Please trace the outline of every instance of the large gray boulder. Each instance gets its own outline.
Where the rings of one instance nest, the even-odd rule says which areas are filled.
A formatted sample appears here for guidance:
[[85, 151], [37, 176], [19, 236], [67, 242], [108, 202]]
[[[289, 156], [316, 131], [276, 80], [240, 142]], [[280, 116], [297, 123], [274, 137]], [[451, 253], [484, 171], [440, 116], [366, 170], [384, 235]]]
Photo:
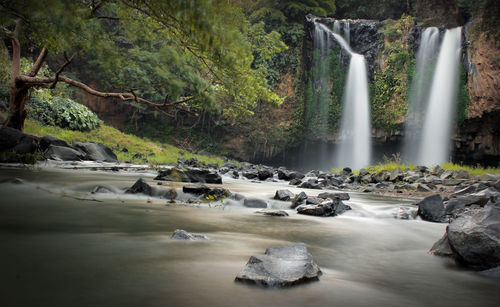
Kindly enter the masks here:
[[55, 145], [50, 145], [44, 153], [45, 158], [54, 160], [63, 161], [80, 161], [84, 159], [85, 158], [85, 154], [80, 151], [70, 147], [59, 146]]
[[418, 210], [417, 214], [424, 220], [434, 222], [443, 222], [444, 220], [445, 211], [443, 202], [442, 198], [439, 194], [435, 194], [424, 198], [421, 202], [416, 203], [418, 206]]
[[101, 143], [95, 142], [89, 142], [83, 143], [79, 142], [75, 142], [73, 147], [81, 151], [85, 154], [85, 160], [88, 160], [102, 162], [118, 162], [117, 156], [113, 152], [110, 148]]
[[245, 268], [236, 275], [235, 281], [244, 282], [259, 285], [266, 287], [286, 287], [295, 285], [306, 282], [319, 280], [319, 276], [321, 275], [321, 271], [318, 266], [314, 263], [312, 256], [308, 251], [305, 243], [297, 243], [284, 246], [273, 246], [267, 249], [264, 255], [255, 255], [251, 256]]
[[500, 266], [500, 206], [491, 205], [484, 208], [467, 212], [451, 222], [447, 229], [444, 237], [434, 244], [430, 252], [434, 254], [441, 255], [450, 256], [456, 259], [460, 263], [475, 270], [486, 270]]
[[40, 140], [40, 146], [41, 150], [45, 150], [51, 145], [53, 145], [65, 147], [70, 147], [67, 142], [51, 135], [44, 135]]

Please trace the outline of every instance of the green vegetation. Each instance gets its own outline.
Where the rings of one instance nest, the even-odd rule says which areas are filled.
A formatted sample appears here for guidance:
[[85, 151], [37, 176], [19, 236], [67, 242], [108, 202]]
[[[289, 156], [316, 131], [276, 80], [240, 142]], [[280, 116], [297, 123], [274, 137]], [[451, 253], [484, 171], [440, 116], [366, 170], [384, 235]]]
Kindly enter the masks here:
[[[98, 128], [87, 132], [77, 131], [51, 126], [45, 126], [33, 120], [26, 120], [25, 131], [26, 133], [38, 136], [48, 135], [52, 135], [69, 143], [94, 141], [102, 143], [107, 146], [115, 149], [114, 151], [120, 161], [130, 161], [143, 163], [143, 157], [134, 157], [135, 154], [143, 154], [149, 164], [166, 164], [172, 162], [176, 162], [178, 158], [183, 158], [188, 159], [194, 157], [205, 163], [210, 164], [214, 163], [221, 165], [224, 161], [217, 157], [198, 155], [187, 153], [181, 154], [179, 149], [171, 145], [153, 141], [128, 134], [123, 133], [116, 129], [103, 124]], [[121, 151], [127, 147], [127, 152]]]
[[398, 21], [389, 20], [382, 30], [384, 35], [384, 51], [382, 55], [382, 70], [376, 70], [374, 73], [374, 82], [370, 85], [371, 89], [372, 111], [372, 122], [373, 126], [388, 131], [396, 128], [398, 124], [402, 122], [407, 113], [408, 105], [408, 92], [411, 81], [410, 77], [413, 72], [414, 63], [412, 54], [408, 51], [407, 40], [408, 34], [414, 21], [411, 16], [404, 16]]
[[[493, 174], [500, 174], [500, 167], [495, 168], [491, 167], [484, 168], [478, 165], [476, 166], [469, 166], [457, 164], [450, 162], [440, 165], [440, 167], [446, 170], [450, 170], [455, 171], [464, 170], [473, 176], [481, 176], [488, 173]], [[387, 161], [376, 165], [372, 165], [365, 168], [369, 173], [374, 173], [382, 171], [386, 171], [391, 172], [396, 169], [399, 169], [403, 171], [407, 169], [414, 170], [418, 167], [416, 165], [408, 164], [403, 164], [399, 162], [391, 161]], [[342, 169], [332, 169], [332, 172], [338, 172], [342, 171]], [[353, 170], [354, 173], [359, 173], [359, 170]]]
[[73, 130], [83, 131], [87, 131], [95, 129], [99, 127], [100, 121], [95, 113], [91, 111], [86, 107], [68, 98], [55, 97], [51, 99], [44, 99], [34, 96], [28, 103], [26, 107], [28, 116], [28, 118], [35, 120], [45, 125], [56, 126]]

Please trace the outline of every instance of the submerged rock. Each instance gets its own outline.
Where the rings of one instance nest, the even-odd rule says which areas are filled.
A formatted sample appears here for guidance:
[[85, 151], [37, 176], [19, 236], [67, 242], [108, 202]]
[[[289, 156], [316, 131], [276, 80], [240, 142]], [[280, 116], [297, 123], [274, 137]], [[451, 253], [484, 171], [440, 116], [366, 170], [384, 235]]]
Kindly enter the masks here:
[[9, 178], [0, 180], [0, 184], [23, 184], [24, 182], [25, 181], [21, 179], [16, 177], [12, 177], [14, 178]]
[[91, 192], [91, 194], [106, 193], [114, 193], [112, 189], [109, 187], [101, 185], [97, 185], [99, 186], [95, 186]]
[[209, 238], [207, 236], [199, 234], [193, 234], [181, 229], [176, 229], [172, 235], [171, 238], [175, 240], [181, 240], [198, 241], [202, 241], [209, 240]]
[[267, 287], [287, 287], [310, 281], [317, 281], [322, 272], [314, 262], [312, 256], [308, 251], [305, 243], [297, 243], [284, 246], [273, 246], [267, 249], [264, 255], [255, 255], [251, 256], [245, 268], [236, 275], [235, 281], [250, 283]]
[[267, 208], [267, 202], [264, 200], [257, 198], [245, 198], [243, 204], [245, 207], [254, 208]]
[[270, 209], [262, 209], [258, 211], [255, 212], [261, 214], [262, 214], [266, 216], [289, 216], [289, 215], [286, 211], [282, 210]]

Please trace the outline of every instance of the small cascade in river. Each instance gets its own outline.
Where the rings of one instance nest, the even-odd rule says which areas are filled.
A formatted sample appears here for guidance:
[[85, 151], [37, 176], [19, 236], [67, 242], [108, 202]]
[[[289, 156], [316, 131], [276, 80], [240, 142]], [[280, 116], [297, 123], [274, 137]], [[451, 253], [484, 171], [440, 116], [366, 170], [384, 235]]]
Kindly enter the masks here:
[[[366, 63], [364, 56], [353, 52], [350, 47], [348, 42], [340, 35], [323, 24], [319, 23], [315, 21], [315, 32], [319, 29], [325, 33], [332, 35], [339, 44], [351, 57], [346, 82], [344, 89], [343, 107], [343, 111], [341, 123], [341, 128], [339, 132], [339, 143], [335, 158], [335, 165], [338, 167], [349, 167], [357, 169], [367, 166], [370, 162], [371, 158], [370, 119], [368, 85]], [[340, 24], [338, 23], [333, 25], [336, 31], [340, 31]], [[344, 24], [344, 35], [349, 36], [346, 31], [350, 28]]]
[[409, 98], [409, 107], [405, 130], [405, 137], [403, 146], [403, 157], [406, 162], [415, 163], [417, 159], [418, 149], [420, 145], [423, 121], [431, 88], [432, 77], [438, 52], [439, 42], [439, 30], [435, 27], [425, 28], [422, 34], [418, 50], [416, 56], [416, 68], [414, 77], [411, 86]]
[[431, 88], [428, 105], [425, 114], [421, 141], [418, 150], [418, 157], [416, 163], [429, 166], [443, 163], [449, 161], [450, 139], [452, 128], [452, 124], [455, 118], [456, 104], [458, 84], [458, 79], [461, 49], [461, 27], [457, 28], [446, 30], [437, 61]]

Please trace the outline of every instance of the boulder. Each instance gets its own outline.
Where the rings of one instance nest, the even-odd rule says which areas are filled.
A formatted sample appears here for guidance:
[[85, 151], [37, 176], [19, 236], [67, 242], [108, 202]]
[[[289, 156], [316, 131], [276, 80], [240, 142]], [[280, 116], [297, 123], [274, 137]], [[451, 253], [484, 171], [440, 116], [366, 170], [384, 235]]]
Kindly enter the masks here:
[[65, 147], [70, 147], [70, 145], [68, 145], [66, 141], [62, 140], [50, 135], [46, 135], [41, 138], [39, 143], [40, 145], [41, 150], [45, 150], [51, 145], [53, 145]]
[[440, 256], [449, 257], [453, 256], [453, 251], [452, 251], [449, 243], [447, 234], [445, 232], [445, 235], [440, 239], [434, 243], [429, 252], [432, 254]]
[[207, 169], [195, 168], [190, 168], [185, 171], [186, 176], [188, 177], [190, 182], [210, 183], [211, 184], [222, 184], [222, 179], [220, 175], [216, 172]]
[[114, 193], [112, 189], [109, 187], [101, 185], [97, 185], [99, 186], [95, 186], [91, 192], [91, 194], [108, 193]]
[[308, 199], [308, 197], [306, 193], [305, 192], [301, 192], [293, 198], [292, 201], [291, 209], [295, 209], [297, 206], [301, 205], [304, 201]]
[[217, 201], [225, 198], [230, 196], [231, 194], [232, 193], [228, 190], [223, 188], [213, 188], [204, 194], [204, 197], [212, 201]]
[[417, 214], [424, 220], [434, 222], [443, 222], [445, 213], [444, 206], [442, 198], [439, 194], [435, 194], [425, 198], [421, 201], [417, 203], [418, 207], [418, 210]]
[[282, 180], [286, 180], [288, 181], [294, 179], [301, 179], [305, 177], [305, 175], [301, 173], [293, 171], [289, 171], [285, 169], [278, 169], [277, 174], [278, 172], [278, 179]]
[[447, 240], [453, 257], [460, 263], [475, 270], [485, 270], [494, 268], [500, 266], [500, 207], [496, 206], [486, 206], [485, 208], [467, 212], [451, 222], [446, 231], [445, 238], [443, 238], [435, 244], [431, 250], [431, 253], [448, 255], [445, 242]]
[[429, 186], [422, 183], [418, 183], [417, 187], [417, 191], [422, 192], [432, 192], [432, 190]]
[[101, 143], [95, 142], [86, 142], [88, 143], [75, 142], [73, 147], [83, 152], [85, 155], [84, 159], [87, 160], [103, 162], [118, 162], [117, 156], [113, 152], [110, 148]]
[[309, 180], [304, 182], [299, 185], [299, 188], [316, 189], [322, 189], [322, 187], [319, 183], [318, 180], [314, 179], [309, 179]]
[[151, 196], [153, 195], [153, 191], [152, 187], [148, 184], [141, 178], [135, 182], [133, 186], [126, 190], [125, 193], [132, 194], [143, 194]]
[[249, 283], [267, 287], [287, 287], [310, 281], [318, 281], [321, 274], [321, 270], [314, 262], [312, 257], [304, 243], [296, 243], [284, 246], [273, 246], [267, 249], [264, 255], [255, 255], [251, 256], [244, 269], [236, 276], [235, 281]]
[[80, 161], [84, 159], [85, 158], [85, 154], [73, 148], [54, 145], [50, 145], [44, 153], [45, 158], [54, 160], [65, 161]]
[[265, 200], [257, 198], [245, 198], [243, 204], [245, 207], [254, 208], [267, 208], [267, 203]]
[[290, 180], [289, 184], [292, 185], [299, 185], [303, 182], [299, 179], [293, 179], [291, 180]]
[[220, 175], [216, 172], [206, 169], [194, 168], [190, 168], [185, 170], [175, 167], [159, 171], [157, 176], [153, 179], [157, 180], [174, 181], [182, 182], [205, 183], [222, 184], [222, 179]]
[[211, 189], [207, 186], [202, 184], [189, 184], [183, 186], [183, 191], [184, 193], [188, 193], [196, 195], [203, 195], [209, 192], [210, 190]]
[[187, 176], [184, 172], [184, 171], [179, 168], [175, 167], [171, 168], [170, 168], [158, 171], [158, 175], [153, 179], [155, 180], [174, 181], [181, 182], [189, 182], [189, 178]]
[[188, 233], [187, 231], [180, 229], [176, 229], [173, 233], [171, 237], [171, 239], [178, 240], [198, 241], [203, 241], [210, 240], [207, 236], [198, 234]]
[[350, 206], [346, 205], [340, 200], [334, 200], [328, 199], [316, 205], [301, 205], [297, 207], [297, 213], [306, 215], [321, 216], [327, 217], [328, 216], [336, 216], [341, 214], [348, 210], [352, 210]]
[[17, 144], [18, 144], [24, 135], [25, 134], [20, 131], [9, 127], [4, 126], [0, 126], [0, 152], [9, 150], [15, 146]]
[[259, 174], [258, 176], [258, 172], [259, 171], [251, 169], [253, 170], [249, 170], [242, 173], [242, 176], [248, 179], [253, 179], [258, 178]]
[[281, 216], [281, 217], [285, 216], [289, 216], [287, 212], [283, 210], [269, 209], [262, 209], [258, 211], [255, 212], [261, 214], [262, 214], [266, 216]]
[[350, 198], [349, 194], [348, 193], [340, 192], [336, 193], [328, 192], [324, 192], [317, 195], [318, 198], [326, 199], [330, 199], [335, 200], [335, 199], [342, 200], [349, 200]]
[[272, 170], [268, 169], [262, 169], [258, 171], [258, 176], [259, 180], [263, 181], [269, 178], [272, 178], [274, 173]]
[[403, 220], [414, 219], [417, 215], [417, 210], [405, 207], [399, 207], [397, 211], [393, 214], [396, 219], [405, 219]]
[[275, 194], [274, 199], [283, 201], [287, 201], [292, 200], [290, 199], [294, 197], [294, 194], [290, 191], [286, 189], [281, 189], [283, 190], [277, 190]]
[[400, 168], [396, 168], [390, 173], [389, 178], [388, 180], [393, 182], [401, 180], [403, 177], [403, 173]]

